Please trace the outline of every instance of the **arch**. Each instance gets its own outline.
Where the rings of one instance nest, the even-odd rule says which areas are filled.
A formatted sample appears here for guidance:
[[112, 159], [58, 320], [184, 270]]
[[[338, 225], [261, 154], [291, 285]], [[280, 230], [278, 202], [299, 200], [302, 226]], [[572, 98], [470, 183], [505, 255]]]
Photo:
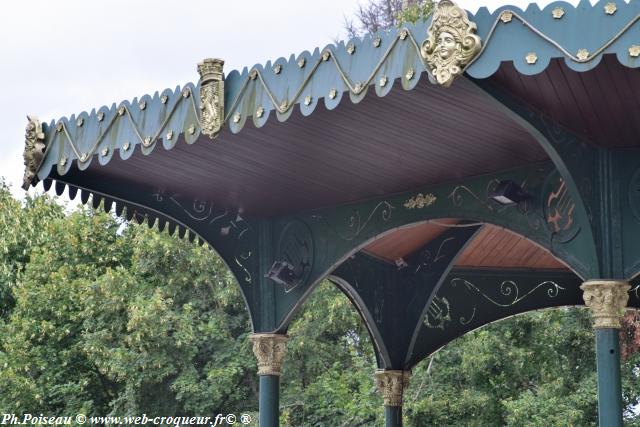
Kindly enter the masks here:
[[[592, 249], [593, 243], [588, 218], [576, 217], [564, 234], [558, 233], [547, 223], [542, 200], [555, 190], [549, 186], [550, 179], [558, 176], [557, 170], [551, 162], [547, 161], [506, 171], [428, 187], [390, 196], [345, 205], [335, 208], [320, 209], [302, 214], [276, 219], [274, 223], [274, 236], [284, 231], [289, 223], [296, 221], [304, 223], [310, 230], [310, 244], [317, 246], [310, 268], [308, 278], [281, 300], [284, 308], [278, 315], [277, 328], [282, 328], [290, 319], [290, 311], [295, 309], [297, 302], [304, 299], [313, 286], [351, 256], [372, 241], [398, 229], [434, 219], [449, 218], [493, 224], [524, 236], [549, 250], [583, 278], [591, 277], [597, 261], [596, 253]], [[510, 179], [518, 184], [533, 197], [517, 205], [507, 206], [500, 205], [489, 197], [498, 183]]]
[[[386, 369], [399, 369], [410, 346], [416, 324], [423, 315], [434, 290], [438, 287], [445, 274], [451, 267], [457, 256], [480, 227], [474, 226], [441, 230], [434, 238], [422, 243], [420, 248], [406, 258], [406, 268], [400, 270], [393, 263], [360, 253], [347, 260], [331, 273], [330, 278], [349, 298], [356, 307], [365, 323], [377, 349], [379, 367]], [[300, 299], [295, 307], [297, 311], [304, 300]]]
[[327, 279], [335, 285], [350, 301], [360, 315], [371, 338], [374, 345], [376, 357], [378, 360], [378, 365], [381, 365], [381, 361], [388, 363], [390, 362], [389, 354], [379, 330], [375, 325], [372, 313], [368, 309], [365, 303], [355, 289], [345, 280], [337, 276], [330, 275]]
[[[397, 231], [433, 221], [453, 218], [466, 223], [452, 226], [449, 228], [471, 227], [483, 224], [491, 224], [514, 233], [532, 242], [537, 246], [547, 251], [556, 259], [580, 276], [585, 276], [585, 270], [571, 263], [550, 251], [541, 241], [544, 236], [553, 240], [553, 234], [544, 230], [537, 234], [538, 240], [524, 233], [522, 224], [518, 225], [512, 217], [516, 215], [526, 217], [528, 213], [522, 214], [513, 207], [500, 208], [488, 205], [492, 208], [487, 208], [480, 202], [474, 198], [474, 202], [481, 205], [484, 210], [488, 210], [490, 214], [478, 214], [478, 209], [466, 212], [454, 203], [447, 207], [431, 211], [413, 212], [404, 217], [382, 221], [368, 234], [356, 239], [341, 241], [338, 232], [334, 232], [330, 251], [318, 251], [326, 258], [319, 262], [315, 263], [313, 273], [307, 285], [296, 294], [296, 299], [292, 300], [287, 313], [284, 313], [280, 321], [279, 331], [285, 328], [297, 310], [299, 305], [306, 299], [318, 282], [329, 275], [339, 266], [351, 257], [373, 242]], [[323, 224], [318, 225], [323, 214], [314, 212], [306, 216], [296, 218], [303, 219], [308, 224], [312, 224], [313, 235], [327, 234], [327, 226]], [[374, 214], [382, 203], [386, 203], [390, 206], [402, 206], [402, 203], [381, 202], [377, 200], [357, 205], [352, 209], [368, 210]], [[439, 191], [444, 194], [452, 195], [461, 185], [452, 184]], [[494, 182], [495, 178], [486, 178], [480, 181], [484, 184]], [[400, 200], [407, 199], [405, 195], [394, 198]], [[498, 214], [508, 212], [502, 217], [496, 216], [496, 211]], [[538, 230], [544, 226], [537, 224]]]
[[[407, 369], [424, 356], [424, 322], [433, 303], [438, 304], [441, 289], [453, 279], [452, 275], [457, 275], [464, 279], [474, 280], [478, 275], [485, 280], [501, 281], [508, 284], [515, 274], [518, 281], [513, 282], [513, 286], [519, 286], [521, 280], [534, 287], [544, 282], [563, 281], [560, 288], [573, 290], [572, 301], [574, 305], [582, 305], [582, 297], [579, 289], [582, 279], [574, 273], [565, 271], [566, 265], [562, 260], [556, 260], [564, 266], [563, 270], [545, 270], [535, 273], [525, 262], [521, 266], [511, 265], [511, 269], [500, 271], [496, 269], [488, 271], [480, 264], [480, 269], [472, 270], [469, 265], [455, 269], [453, 265], [461, 254], [480, 237], [482, 232], [468, 232], [474, 227], [478, 227], [477, 223], [443, 224], [443, 219], [439, 219], [434, 222], [448, 231], [467, 230], [467, 239], [447, 260], [449, 266], [442, 270], [442, 274], [435, 279], [431, 279], [429, 294], [420, 308], [420, 313], [411, 325], [394, 326], [382, 325], [374, 313], [379, 309], [373, 306], [371, 301], [384, 297], [384, 290], [386, 286], [397, 292], [397, 288], [403, 286], [406, 293], [406, 278], [400, 276], [396, 267], [387, 261], [366, 256], [363, 262], [361, 254], [350, 253], [345, 261], [339, 266], [342, 270], [335, 268], [328, 276], [349, 298], [360, 314], [373, 340], [381, 367], [397, 369]], [[395, 344], [390, 341], [390, 336], [400, 335], [400, 330], [409, 328], [413, 331], [406, 347], [402, 362], [398, 361], [397, 349], [392, 348]], [[372, 242], [380, 240], [401, 230], [411, 228], [430, 221], [421, 221], [383, 232], [364, 242], [352, 252], [360, 251]], [[494, 226], [492, 228], [511, 235], [553, 256], [550, 252], [524, 236], [509, 230]], [[355, 262], [366, 264], [359, 270], [370, 271], [379, 279], [362, 276], [362, 272], [355, 271], [351, 276], [343, 270]], [[307, 288], [304, 298], [300, 298], [291, 311], [290, 316], [297, 311], [317, 284]], [[391, 316], [407, 317], [406, 306], [400, 305], [395, 313], [391, 312]], [[556, 301], [546, 302], [541, 300], [536, 302], [544, 307], [557, 305]], [[482, 325], [467, 319], [466, 325], [476, 328]], [[516, 306], [505, 315], [511, 315], [519, 310], [521, 306]], [[378, 293], [376, 298], [366, 294], [375, 291], [368, 288], [376, 288]], [[514, 294], [520, 303], [522, 293], [518, 290]], [[527, 311], [537, 308], [525, 304], [523, 309]], [[461, 295], [467, 300], [475, 295]], [[566, 298], [559, 301], [566, 306]], [[449, 297], [449, 301], [455, 303], [454, 299]], [[488, 318], [489, 323], [495, 319]], [[359, 277], [362, 283], [357, 284]], [[534, 291], [540, 291], [538, 286]], [[453, 266], [453, 271], [448, 273]], [[554, 265], [548, 268], [558, 267]], [[403, 300], [402, 304], [408, 303]]]

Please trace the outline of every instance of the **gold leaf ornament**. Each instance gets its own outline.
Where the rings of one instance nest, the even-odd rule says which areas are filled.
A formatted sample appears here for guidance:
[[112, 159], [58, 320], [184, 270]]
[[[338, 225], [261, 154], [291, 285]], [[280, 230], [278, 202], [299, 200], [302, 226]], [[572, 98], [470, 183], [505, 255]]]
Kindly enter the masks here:
[[404, 207], [408, 209], [421, 209], [429, 206], [436, 202], [437, 198], [436, 196], [430, 193], [425, 194], [419, 193], [417, 195], [409, 199], [404, 203]]
[[212, 139], [218, 135], [224, 123], [224, 84], [223, 69], [224, 61], [220, 59], [216, 59], [208, 58], [198, 64], [198, 71], [201, 77], [200, 82], [200, 106], [202, 129], [202, 133], [208, 136]]

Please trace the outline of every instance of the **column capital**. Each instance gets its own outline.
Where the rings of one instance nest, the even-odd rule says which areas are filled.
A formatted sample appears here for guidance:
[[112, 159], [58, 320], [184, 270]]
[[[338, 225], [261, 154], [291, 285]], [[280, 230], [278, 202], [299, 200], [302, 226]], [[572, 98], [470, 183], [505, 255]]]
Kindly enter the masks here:
[[281, 374], [284, 357], [286, 353], [286, 344], [289, 339], [288, 335], [280, 334], [265, 334], [260, 333], [249, 336], [253, 344], [253, 351], [258, 361], [258, 375], [267, 375], [280, 376]]
[[403, 394], [404, 391], [408, 385], [411, 372], [409, 371], [395, 370], [379, 370], [381, 369], [375, 371], [375, 385], [383, 397], [385, 406], [402, 406]]
[[583, 290], [583, 298], [587, 307], [591, 310], [594, 320], [594, 328], [599, 329], [607, 328], [620, 329], [621, 327], [620, 319], [622, 318], [629, 297], [628, 292], [630, 288], [629, 282], [624, 280], [601, 280], [589, 280], [583, 283], [580, 288]]

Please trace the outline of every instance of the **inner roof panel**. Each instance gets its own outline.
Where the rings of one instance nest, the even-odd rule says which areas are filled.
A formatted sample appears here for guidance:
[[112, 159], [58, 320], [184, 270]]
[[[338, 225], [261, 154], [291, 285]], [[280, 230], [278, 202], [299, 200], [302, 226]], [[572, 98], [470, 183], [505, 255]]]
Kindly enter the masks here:
[[547, 115], [593, 145], [604, 147], [630, 147], [637, 146], [640, 132], [640, 91], [640, 70], [622, 65], [614, 55], [603, 55], [602, 60], [593, 70], [582, 72], [573, 71], [564, 64], [564, 59], [552, 59], [548, 67], [541, 73], [529, 76], [519, 73], [511, 62], [504, 62], [496, 73], [489, 79], [492, 84], [506, 91], [523, 103]]
[[72, 184], [77, 179], [110, 179], [116, 186], [148, 181], [149, 191], [161, 190], [228, 205], [255, 216], [271, 216], [339, 204], [412, 189], [420, 186], [478, 175], [546, 159], [546, 154], [526, 132], [486, 101], [486, 95], [467, 79], [459, 79], [451, 88], [445, 89], [432, 85], [424, 78], [414, 90], [406, 91], [397, 88], [381, 99], [372, 92], [357, 105], [345, 100], [333, 111], [320, 106], [310, 117], [304, 117], [296, 110], [284, 124], [272, 119], [261, 129], [249, 125], [236, 135], [224, 130], [214, 142], [204, 138], [190, 146], [181, 141], [169, 152], [158, 146], [148, 157], [138, 152], [125, 162], [114, 157], [104, 168], [94, 161], [86, 172], [65, 174], [64, 180]]
[[[499, 227], [489, 224], [485, 224], [469, 243], [457, 259], [455, 267], [464, 268], [476, 268], [499, 269], [505, 268], [518, 269], [557, 269], [564, 270], [568, 269], [548, 252], [525, 238]], [[426, 244], [444, 232], [459, 221], [452, 219], [443, 219], [433, 222], [428, 222], [410, 227], [402, 228], [380, 238], [366, 246], [362, 251], [391, 263], [400, 258], [406, 258], [422, 248]]]

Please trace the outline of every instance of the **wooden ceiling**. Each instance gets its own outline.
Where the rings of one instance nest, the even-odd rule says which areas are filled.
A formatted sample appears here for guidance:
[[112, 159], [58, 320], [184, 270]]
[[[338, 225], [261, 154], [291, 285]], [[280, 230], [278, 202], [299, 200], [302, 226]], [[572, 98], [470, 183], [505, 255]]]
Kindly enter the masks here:
[[[530, 241], [509, 231], [492, 225], [486, 224], [466, 247], [456, 262], [456, 267], [473, 268], [555, 269], [566, 270], [568, 269], [548, 252]], [[367, 253], [391, 263], [400, 258], [405, 258], [418, 250], [449, 228], [448, 226], [454, 225], [458, 222], [452, 219], [446, 219], [424, 223], [411, 227], [399, 229], [374, 241], [363, 249]]]
[[[191, 146], [181, 141], [169, 152], [159, 146], [147, 157], [137, 150], [129, 160], [123, 161], [116, 156], [104, 167], [95, 162], [77, 179], [109, 180], [116, 188], [132, 182], [150, 185], [149, 192], [159, 190], [222, 204], [231, 209], [240, 209], [252, 216], [272, 216], [340, 204], [413, 189], [422, 186], [515, 167], [546, 159], [547, 155], [527, 132], [487, 101], [487, 95], [469, 80], [461, 79], [449, 89], [434, 86], [424, 77], [415, 89], [408, 91], [397, 88], [384, 97], [379, 97], [372, 91], [358, 104], [352, 104], [347, 96], [336, 109], [328, 111], [321, 103], [309, 117], [303, 117], [296, 108], [286, 123], [271, 119], [260, 129], [247, 125], [239, 134], [231, 134], [226, 128], [214, 142], [204, 137]], [[73, 168], [64, 178], [75, 179]]]
[[579, 73], [571, 70], [564, 65], [564, 59], [553, 59], [545, 71], [537, 75], [527, 76], [518, 72], [510, 61], [503, 63], [500, 68], [489, 80], [493, 85], [509, 92], [518, 99], [552, 118], [594, 145], [622, 147], [637, 146], [640, 127], [640, 70], [623, 66], [614, 55], [603, 55], [601, 62], [593, 70]]

